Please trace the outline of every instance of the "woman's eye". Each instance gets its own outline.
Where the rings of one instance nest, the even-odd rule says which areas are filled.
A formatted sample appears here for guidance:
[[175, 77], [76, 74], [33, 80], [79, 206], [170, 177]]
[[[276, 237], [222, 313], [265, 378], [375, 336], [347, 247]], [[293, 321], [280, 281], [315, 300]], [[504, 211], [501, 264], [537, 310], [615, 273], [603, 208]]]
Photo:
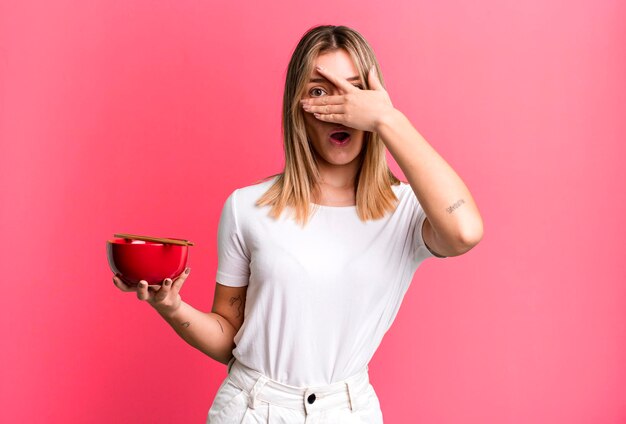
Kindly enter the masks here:
[[[321, 92], [324, 93], [324, 90], [320, 88], [315, 88], [311, 90], [310, 93], [312, 95], [315, 97], [319, 96], [313, 93], [317, 93]], [[320, 93], [319, 95], [321, 95]]]
[[[324, 93], [327, 93], [321, 88], [317, 87], [312, 89], [311, 89], [309, 93], [311, 96], [316, 97], [320, 96]], [[360, 84], [354, 84], [354, 86], [362, 90], [364, 89], [362, 85]]]

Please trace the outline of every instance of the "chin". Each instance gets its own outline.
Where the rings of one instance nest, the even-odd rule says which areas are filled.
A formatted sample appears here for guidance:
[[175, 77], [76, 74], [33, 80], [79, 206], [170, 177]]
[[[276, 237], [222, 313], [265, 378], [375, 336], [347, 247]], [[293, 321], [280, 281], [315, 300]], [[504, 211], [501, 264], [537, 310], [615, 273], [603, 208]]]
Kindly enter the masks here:
[[322, 157], [323, 160], [328, 163], [334, 165], [346, 165], [352, 163], [360, 158], [362, 151], [358, 153], [353, 155], [346, 155], [326, 152]]

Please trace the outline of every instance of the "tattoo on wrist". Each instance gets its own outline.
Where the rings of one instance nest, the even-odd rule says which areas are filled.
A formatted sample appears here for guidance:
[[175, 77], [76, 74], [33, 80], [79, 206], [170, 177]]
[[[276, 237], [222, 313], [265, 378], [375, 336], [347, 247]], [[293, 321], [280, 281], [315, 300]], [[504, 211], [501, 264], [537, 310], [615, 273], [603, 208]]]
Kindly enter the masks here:
[[230, 305], [237, 308], [237, 317], [240, 317], [242, 314], [242, 308], [243, 304], [241, 296], [236, 296], [238, 297], [231, 297], [230, 302], [229, 300]]
[[188, 320], [187, 322], [183, 322], [181, 325], [186, 328], [190, 326], [190, 322]]
[[448, 213], [452, 213], [452, 212], [466, 202], [462, 199], [460, 199], [452, 205], [445, 209]]
[[220, 326], [222, 333], [224, 333], [223, 328], [219, 320], [216, 319], [216, 320]]

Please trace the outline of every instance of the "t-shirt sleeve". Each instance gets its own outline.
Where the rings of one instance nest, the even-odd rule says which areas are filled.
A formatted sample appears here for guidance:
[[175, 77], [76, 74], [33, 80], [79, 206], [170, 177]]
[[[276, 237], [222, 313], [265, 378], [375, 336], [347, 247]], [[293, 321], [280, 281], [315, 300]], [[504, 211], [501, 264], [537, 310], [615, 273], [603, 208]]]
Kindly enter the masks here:
[[420, 262], [427, 258], [436, 257], [428, 248], [425, 243], [423, 237], [422, 229], [424, 222], [427, 217], [425, 212], [409, 184], [407, 188], [408, 191], [407, 195], [410, 200], [410, 204], [413, 209], [412, 220], [413, 220], [412, 227], [412, 235], [413, 257], [416, 261]]
[[248, 285], [250, 273], [250, 255], [243, 239], [237, 219], [236, 200], [236, 188], [226, 200], [222, 209], [219, 221], [217, 234], [218, 250], [218, 263], [216, 277], [217, 282], [224, 285], [236, 287], [240, 287]]

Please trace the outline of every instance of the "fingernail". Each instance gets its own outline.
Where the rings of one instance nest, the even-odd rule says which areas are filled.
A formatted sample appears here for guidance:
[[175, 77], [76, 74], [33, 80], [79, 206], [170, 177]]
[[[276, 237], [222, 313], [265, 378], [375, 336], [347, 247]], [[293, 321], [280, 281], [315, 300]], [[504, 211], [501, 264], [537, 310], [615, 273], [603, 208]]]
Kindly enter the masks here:
[[167, 278], [168, 279], [165, 279], [164, 283], [166, 284], [164, 285], [169, 285], [171, 283], [171, 279]]
[[319, 70], [324, 70], [325, 68], [319, 65], [316, 65], [316, 69]]
[[189, 267], [185, 269], [185, 274], [189, 274], [190, 272], [190, 268]]

